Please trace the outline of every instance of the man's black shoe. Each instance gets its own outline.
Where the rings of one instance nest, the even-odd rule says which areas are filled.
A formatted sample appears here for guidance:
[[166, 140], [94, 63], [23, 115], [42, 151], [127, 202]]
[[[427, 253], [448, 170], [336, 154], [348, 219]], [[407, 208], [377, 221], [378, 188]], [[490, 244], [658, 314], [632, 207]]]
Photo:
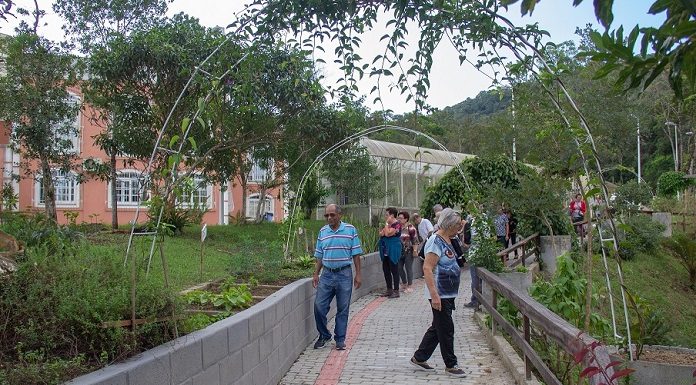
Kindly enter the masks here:
[[331, 338], [326, 339], [320, 336], [314, 345], [314, 349], [320, 349], [325, 347], [328, 341], [329, 343], [330, 339]]

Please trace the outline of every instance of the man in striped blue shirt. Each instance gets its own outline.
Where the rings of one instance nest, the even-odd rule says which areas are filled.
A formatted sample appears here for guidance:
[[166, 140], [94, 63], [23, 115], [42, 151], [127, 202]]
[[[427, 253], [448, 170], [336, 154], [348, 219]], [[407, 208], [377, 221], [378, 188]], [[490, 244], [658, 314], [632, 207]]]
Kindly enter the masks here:
[[[314, 307], [314, 314], [319, 336], [314, 346], [315, 349], [323, 348], [332, 337], [327, 327], [327, 317], [332, 299], [336, 296], [337, 310], [335, 321], [334, 335], [337, 350], [345, 350], [346, 346], [345, 341], [348, 323], [349, 307], [351, 299], [353, 284], [357, 290], [361, 285], [360, 258], [362, 251], [360, 240], [355, 227], [347, 223], [341, 221], [341, 207], [335, 204], [331, 204], [326, 207], [325, 214], [327, 225], [323, 226], [319, 233], [315, 250], [316, 266], [313, 278], [313, 285], [317, 290]], [[352, 265], [355, 265], [355, 276], [353, 277]]]

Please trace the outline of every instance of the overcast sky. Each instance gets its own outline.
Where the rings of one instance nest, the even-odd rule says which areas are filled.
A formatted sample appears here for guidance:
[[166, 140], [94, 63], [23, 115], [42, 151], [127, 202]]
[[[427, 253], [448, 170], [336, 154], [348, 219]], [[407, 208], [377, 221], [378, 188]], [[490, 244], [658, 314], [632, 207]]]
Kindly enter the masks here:
[[[460, 67], [457, 54], [450, 44], [444, 42], [437, 48], [430, 77], [431, 85], [427, 101], [432, 107], [442, 108], [453, 105], [490, 87], [491, 80], [466, 63]], [[544, 0], [537, 5], [534, 14], [523, 18], [519, 16], [519, 2], [511, 8], [509, 17], [517, 24], [538, 22], [541, 28], [550, 32], [552, 41], [576, 40], [575, 29], [590, 23], [597, 25], [592, 6], [593, 1], [585, 0], [579, 7], [572, 7], [572, 0]], [[169, 15], [184, 12], [198, 18], [203, 25], [212, 26], [227, 26], [233, 19], [235, 13], [242, 9], [247, 0], [174, 0], [169, 9]], [[653, 0], [615, 0], [614, 10], [615, 18], [613, 27], [622, 24], [628, 29], [637, 24], [644, 26], [661, 24], [664, 19], [664, 15], [653, 16], [646, 13]], [[387, 80], [382, 82], [384, 107], [399, 113], [413, 110], [414, 106], [412, 102], [406, 103], [405, 95], [385, 92], [391, 82]], [[49, 13], [44, 20], [48, 25], [41, 27], [40, 33], [54, 40], [60, 40], [63, 35], [60, 29], [62, 21], [50, 11], [51, 0], [39, 0], [40, 6], [45, 8]], [[384, 47], [378, 40], [384, 31], [380, 30], [363, 37], [363, 45], [358, 53], [370, 64], [371, 58], [383, 51]], [[336, 66], [328, 64], [320, 68], [325, 77], [324, 85], [333, 85], [342, 73]], [[375, 83], [375, 79], [366, 77], [359, 85], [361, 93], [367, 95]], [[12, 34], [16, 21], [11, 19], [9, 23], [0, 22], [0, 33]], [[17, 6], [33, 8], [33, 0], [16, 0]], [[367, 104], [374, 110], [382, 109], [381, 105], [373, 106], [372, 101], [375, 95], [368, 95]], [[334, 58], [323, 56], [326, 62], [331, 63]], [[412, 36], [411, 41], [415, 43], [417, 36]], [[328, 53], [334, 49], [327, 49]]]

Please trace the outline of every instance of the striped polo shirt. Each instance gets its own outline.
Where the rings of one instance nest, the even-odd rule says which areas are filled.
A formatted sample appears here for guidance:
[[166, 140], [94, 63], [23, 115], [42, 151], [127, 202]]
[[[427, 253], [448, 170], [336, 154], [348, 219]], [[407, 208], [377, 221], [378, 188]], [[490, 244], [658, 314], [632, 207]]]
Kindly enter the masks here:
[[354, 256], [362, 254], [361, 243], [355, 227], [342, 221], [335, 232], [328, 224], [322, 227], [318, 236], [315, 252], [315, 257], [322, 261], [323, 266], [334, 269], [342, 267], [351, 264]]

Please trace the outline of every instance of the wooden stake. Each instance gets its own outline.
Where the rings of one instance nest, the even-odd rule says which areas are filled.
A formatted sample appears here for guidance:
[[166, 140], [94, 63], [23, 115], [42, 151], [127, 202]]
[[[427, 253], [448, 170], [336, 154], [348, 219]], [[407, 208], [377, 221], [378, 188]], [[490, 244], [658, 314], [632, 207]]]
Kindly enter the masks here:
[[204, 246], [204, 242], [201, 242], [200, 255], [199, 274], [199, 281], [203, 282], [203, 266]]
[[[168, 291], [170, 289], [169, 280], [168, 266], [166, 258], [163, 249], [163, 237], [159, 244], [159, 249], [163, 270], [163, 275], [164, 279], [165, 287]], [[176, 307], [172, 306], [172, 310], [171, 317], [173, 323], [175, 338], [178, 338], [179, 334], [178, 333], [178, 328], [176, 320], [175, 308]]]
[[133, 334], [133, 338], [135, 339], [136, 322], [136, 258], [134, 254], [131, 258], [131, 326]]
[[165, 288], [169, 289], [170, 288], [169, 283], [169, 277], [167, 260], [166, 259], [163, 250], [163, 241], [159, 241], [159, 250], [163, 269], [163, 273]]

